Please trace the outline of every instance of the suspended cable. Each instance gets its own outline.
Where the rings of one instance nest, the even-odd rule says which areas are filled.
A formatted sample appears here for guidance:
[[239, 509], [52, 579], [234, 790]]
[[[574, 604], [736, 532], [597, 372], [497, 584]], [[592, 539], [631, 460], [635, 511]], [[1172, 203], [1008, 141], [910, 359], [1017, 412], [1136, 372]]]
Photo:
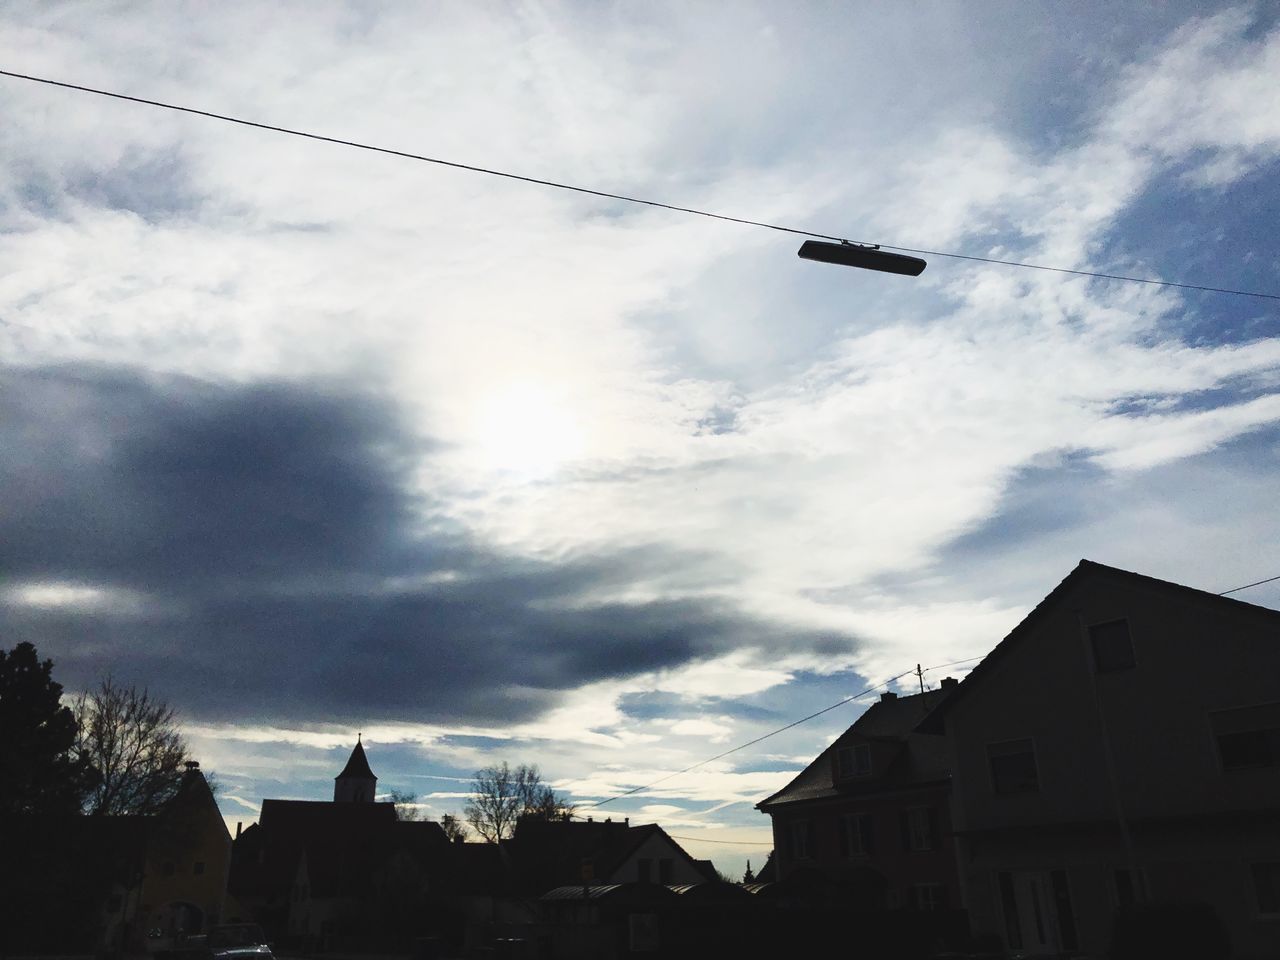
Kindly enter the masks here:
[[852, 243], [867, 247], [1086, 277], [1280, 301], [1280, 295], [1222, 287], [1073, 269], [1033, 263], [880, 243], [869, 243], [768, 222], [733, 216], [489, 168], [256, 121], [200, 109], [7, 70], [0, 70], [0, 75], [45, 85], [183, 113], [243, 126], [437, 165], [542, 186], [608, 199], [840, 243]]
[[1280, 575], [1278, 575], [1261, 580], [1218, 593], [1217, 596], [1224, 596], [1244, 590], [1256, 586], [1274, 582], [1280, 580]]
[[858, 693], [843, 699], [809, 715], [792, 722], [716, 755], [702, 760], [643, 785], [632, 788], [600, 801], [588, 804], [589, 808], [595, 808], [648, 789], [661, 783], [759, 743], [776, 735], [815, 718], [868, 694], [873, 692], [880, 687], [906, 676], [914, 671], [910, 670], [869, 687]]

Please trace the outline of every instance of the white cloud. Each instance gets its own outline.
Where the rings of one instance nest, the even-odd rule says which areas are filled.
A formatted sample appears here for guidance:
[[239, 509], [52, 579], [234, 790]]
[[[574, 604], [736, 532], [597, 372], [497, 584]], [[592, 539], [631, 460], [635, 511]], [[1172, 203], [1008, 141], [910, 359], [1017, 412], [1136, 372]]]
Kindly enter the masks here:
[[[792, 238], [249, 131], [5, 81], [0, 250], [0, 361], [21, 365], [93, 360], [225, 381], [338, 376], [375, 384], [399, 402], [412, 430], [443, 442], [416, 466], [424, 504], [493, 546], [554, 562], [655, 543], [686, 559], [578, 603], [707, 597], [778, 626], [775, 644], [583, 686], [538, 720], [504, 729], [385, 725], [364, 731], [370, 743], [415, 745], [425, 761], [473, 771], [502, 752], [537, 751], [556, 763], [557, 785], [586, 797], [610, 795], [701, 759], [693, 739], [746, 740], [756, 726], [697, 711], [713, 700], [771, 698], [803, 671], [888, 677], [907, 667], [984, 652], [1025, 612], [1032, 577], [1047, 592], [1063, 554], [1116, 550], [1138, 568], [1164, 562], [1132, 525], [1138, 512], [1172, 539], [1189, 531], [1218, 557], [1276, 557], [1274, 547], [1238, 514], [1203, 527], [1187, 498], [1147, 503], [1123, 516], [1104, 506], [1030, 558], [1012, 547], [1005, 572], [935, 569], [947, 545], [991, 520], [1021, 469], [1079, 451], [1134, 505], [1140, 481], [1279, 421], [1280, 346], [1273, 337], [1212, 346], [1182, 340], [1187, 302], [1173, 292], [992, 267], [932, 263], [920, 282], [809, 270], [795, 261]], [[1250, 35], [1248, 8], [1191, 22], [1129, 67], [1115, 85], [1072, 88], [1093, 106], [1048, 149], [981, 109], [928, 108], [923, 93], [902, 90], [910, 111], [834, 94], [833, 65], [874, 85], [897, 27], [871, 10], [857, 36], [765, 7], [722, 13], [599, 15], [527, 3], [504, 15], [476, 7], [369, 12], [339, 4], [288, 10], [234, 3], [195, 17], [164, 12], [75, 15], [33, 4], [17, 7], [0, 27], [13, 67], [435, 155], [788, 223], [833, 223], [871, 238], [1082, 268], [1149, 274], [1126, 260], [1114, 225], [1163, 174], [1184, 175], [1190, 190], [1224, 190], [1280, 156], [1280, 30]], [[190, 729], [203, 758], [249, 777], [272, 777], [284, 749], [301, 776], [328, 769], [316, 752], [350, 744], [349, 730], [205, 723]], [[6, 604], [135, 613], [156, 600], [134, 590], [54, 580], [7, 587]], [[790, 774], [750, 774], [701, 769], [641, 796], [743, 804], [779, 787]], [[920, 91], [968, 82], [954, 97], [986, 102], [975, 51], [947, 46], [954, 58], [919, 78]], [[627, 698], [670, 694], [692, 712], [648, 723], [627, 716]], [[815, 655], [788, 638], [809, 630], [859, 638], [855, 653]], [[956, 27], [955, 10], [917, 29], [922, 42]], [[386, 584], [389, 594], [421, 586], [410, 577]]]

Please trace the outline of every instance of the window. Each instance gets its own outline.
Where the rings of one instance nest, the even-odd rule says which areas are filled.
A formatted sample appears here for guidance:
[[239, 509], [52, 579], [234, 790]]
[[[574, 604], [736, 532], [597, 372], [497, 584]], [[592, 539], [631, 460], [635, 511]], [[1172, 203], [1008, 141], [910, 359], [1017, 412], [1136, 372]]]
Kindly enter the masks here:
[[1020, 950], [1023, 945], [1021, 926], [1014, 889], [1012, 873], [1002, 871], [998, 873], [998, 883], [1002, 912], [1005, 923], [1005, 938], [1010, 949]]
[[944, 908], [946, 903], [946, 888], [940, 883], [921, 883], [913, 885], [912, 891], [913, 895], [913, 905], [917, 910], [926, 911], [936, 911]]
[[1125, 618], [1093, 625], [1088, 628], [1094, 659], [1096, 673], [1106, 673], [1117, 672], [1133, 668], [1135, 663], [1129, 624]]
[[846, 814], [840, 820], [841, 852], [844, 857], [856, 857], [870, 854], [872, 845], [872, 820], [869, 814]]
[[1115, 903], [1117, 907], [1126, 907], [1145, 899], [1145, 878], [1141, 870], [1136, 873], [1128, 869], [1121, 868], [1114, 871], [1113, 880], [1115, 895]]
[[1219, 755], [1224, 771], [1280, 766], [1280, 703], [1272, 703], [1212, 713], [1210, 718], [1217, 744]]
[[793, 860], [810, 859], [813, 855], [813, 824], [809, 821], [796, 821], [791, 824], [791, 852]]
[[651, 882], [652, 878], [652, 860], [648, 858], [639, 858], [637, 861], [637, 868], [638, 882], [645, 883]]
[[673, 867], [673, 862], [671, 858], [661, 858], [658, 862], [658, 874], [659, 882], [663, 884], [667, 884], [671, 882]]
[[998, 795], [1007, 795], [1039, 792], [1038, 772], [1033, 743], [1029, 738], [989, 744], [987, 749], [994, 792]]
[[198, 875], [202, 875], [205, 871], [205, 862], [198, 861], [194, 863], [193, 870], [193, 874]]
[[871, 761], [870, 746], [866, 744], [857, 744], [839, 748], [837, 752], [837, 773], [840, 780], [869, 776], [871, 772]]
[[1280, 861], [1254, 863], [1250, 865], [1257, 913], [1263, 916], [1280, 916]]
[[933, 850], [936, 846], [937, 824], [937, 813], [934, 807], [914, 807], [906, 810], [903, 815], [904, 839], [904, 848], [911, 851], [924, 851]]

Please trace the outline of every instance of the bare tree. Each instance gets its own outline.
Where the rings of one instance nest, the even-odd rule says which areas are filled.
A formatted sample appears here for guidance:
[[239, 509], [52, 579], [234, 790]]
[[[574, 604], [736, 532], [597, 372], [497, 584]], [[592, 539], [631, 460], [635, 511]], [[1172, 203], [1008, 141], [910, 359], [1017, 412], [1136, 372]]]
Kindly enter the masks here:
[[388, 799], [395, 805], [396, 818], [400, 821], [418, 821], [422, 819], [422, 813], [418, 806], [418, 797], [416, 793], [392, 790]]
[[460, 817], [452, 813], [446, 813], [441, 818], [439, 822], [442, 829], [448, 839], [452, 842], [461, 842], [467, 839], [470, 833]]
[[463, 809], [466, 820], [483, 839], [493, 842], [509, 837], [522, 817], [549, 820], [572, 812], [573, 807], [550, 787], [542, 782], [537, 766], [521, 765], [512, 769], [505, 761], [499, 766], [487, 767], [476, 772], [472, 785], [472, 798]]
[[146, 689], [117, 686], [109, 676], [94, 690], [81, 695], [76, 701], [74, 710], [78, 726], [75, 750], [77, 756], [97, 772], [98, 783], [85, 800], [85, 812], [96, 815], [148, 814], [156, 812], [176, 793], [181, 783], [188, 754], [187, 745], [178, 727], [174, 709], [164, 701], [152, 697]]

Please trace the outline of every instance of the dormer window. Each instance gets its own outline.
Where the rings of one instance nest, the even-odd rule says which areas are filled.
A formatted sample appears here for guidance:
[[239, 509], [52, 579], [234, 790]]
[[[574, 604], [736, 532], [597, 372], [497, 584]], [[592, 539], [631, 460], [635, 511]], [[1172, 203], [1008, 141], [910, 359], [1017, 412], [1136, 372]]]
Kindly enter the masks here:
[[871, 772], [871, 759], [870, 746], [866, 744], [855, 744], [837, 749], [837, 777], [841, 780], [870, 776]]

